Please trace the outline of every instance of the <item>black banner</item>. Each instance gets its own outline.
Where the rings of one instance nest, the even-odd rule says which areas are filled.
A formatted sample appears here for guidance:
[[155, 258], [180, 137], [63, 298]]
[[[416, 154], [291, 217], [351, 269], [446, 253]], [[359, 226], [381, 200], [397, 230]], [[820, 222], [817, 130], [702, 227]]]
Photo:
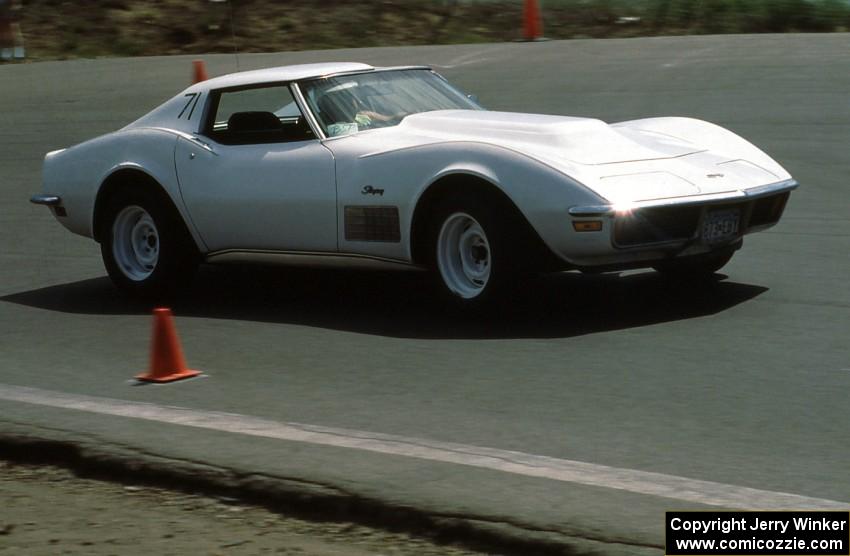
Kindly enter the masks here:
[[762, 555], [766, 556], [789, 555], [850, 556], [850, 512], [826, 511], [782, 511], [712, 512], [666, 512], [666, 555], [673, 556], [727, 555], [734, 556]]

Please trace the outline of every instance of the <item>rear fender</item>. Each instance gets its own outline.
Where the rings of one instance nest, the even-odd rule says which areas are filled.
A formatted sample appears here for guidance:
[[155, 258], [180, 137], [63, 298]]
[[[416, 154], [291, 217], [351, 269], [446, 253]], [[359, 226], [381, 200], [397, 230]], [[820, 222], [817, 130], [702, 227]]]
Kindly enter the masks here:
[[94, 238], [97, 213], [105, 197], [116, 184], [120, 185], [122, 173], [141, 173], [160, 186], [185, 222], [197, 245], [201, 248], [202, 244], [190, 221], [181, 196], [173, 158], [178, 134], [162, 129], [145, 128], [125, 130], [102, 136], [61, 151], [47, 154], [44, 165], [43, 192], [60, 195], [67, 213], [66, 217], [59, 218], [60, 222], [72, 232]]

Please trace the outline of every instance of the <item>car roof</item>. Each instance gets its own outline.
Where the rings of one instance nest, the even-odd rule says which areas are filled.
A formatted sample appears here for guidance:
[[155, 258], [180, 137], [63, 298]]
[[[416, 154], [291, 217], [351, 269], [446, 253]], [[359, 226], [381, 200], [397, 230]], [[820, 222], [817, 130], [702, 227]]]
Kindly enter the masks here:
[[431, 69], [425, 66], [375, 67], [366, 64], [346, 62], [347, 63], [319, 63], [284, 66], [235, 73], [209, 79], [190, 86], [142, 117], [122, 128], [124, 130], [142, 127], [158, 127], [186, 133], [194, 133], [198, 130], [199, 118], [191, 118], [196, 109], [193, 104], [186, 118], [181, 117], [193, 101], [207, 95], [208, 91], [276, 83], [282, 83], [346, 73], [409, 69]]
[[213, 78], [194, 85], [186, 90], [187, 93], [213, 89], [218, 89], [276, 82], [287, 82], [340, 73], [375, 70], [373, 66], [361, 63], [343, 62], [345, 63], [318, 63], [284, 66], [234, 73]]

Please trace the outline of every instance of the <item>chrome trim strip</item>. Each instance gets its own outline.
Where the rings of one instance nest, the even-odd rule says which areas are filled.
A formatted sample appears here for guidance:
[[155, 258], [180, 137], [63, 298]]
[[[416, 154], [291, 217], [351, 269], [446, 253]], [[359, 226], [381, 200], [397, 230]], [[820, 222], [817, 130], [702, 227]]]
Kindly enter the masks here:
[[433, 71], [433, 68], [431, 66], [423, 65], [403, 65], [401, 66], [394, 66], [378, 67], [374, 69], [377, 71], [391, 71], [412, 70], [416, 70], [420, 69]]
[[592, 217], [605, 216], [615, 213], [614, 208], [610, 205], [595, 205], [591, 206], [575, 206], [568, 209], [569, 215], [577, 217]]
[[307, 119], [308, 123], [316, 136], [319, 140], [323, 140], [327, 138], [317, 120], [315, 116], [310, 109], [308, 104], [301, 90], [298, 82], [290, 82], [290, 88], [297, 104], [302, 113]]
[[[660, 207], [682, 205], [700, 205], [724, 201], [749, 200], [796, 189], [800, 185], [794, 178], [775, 183], [732, 192], [642, 201], [627, 204], [628, 209], [638, 209], [650, 207]], [[578, 218], [609, 216], [614, 214], [618, 211], [618, 207], [614, 205], [591, 205], [587, 206], [575, 206], [568, 209], [570, 215]]]
[[407, 70], [420, 69], [434, 71], [430, 66], [413, 65], [411, 66], [374, 67], [367, 69], [349, 70], [313, 76], [301, 78], [295, 81], [293, 83], [308, 81], [323, 79], [340, 76], [383, 72], [390, 71]]
[[753, 198], [780, 192], [789, 191], [793, 190], [799, 187], [799, 183], [795, 179], [784, 180], [784, 181], [748, 189], [744, 190], [744, 191], [748, 198]]
[[350, 253], [260, 250], [254, 249], [227, 249], [206, 254], [205, 261], [211, 263], [240, 263], [251, 262], [271, 264], [279, 264], [295, 266], [364, 268], [379, 269], [392, 269], [421, 270], [425, 268], [404, 260], [388, 258], [378, 256]]
[[61, 199], [59, 196], [46, 194], [39, 194], [31, 197], [30, 202], [34, 204], [49, 206], [59, 206], [61, 203]]
[[189, 140], [205, 150], [210, 153], [216, 156], [220, 155], [213, 149], [211, 145], [203, 140], [199, 137], [195, 135], [190, 135], [188, 138]]

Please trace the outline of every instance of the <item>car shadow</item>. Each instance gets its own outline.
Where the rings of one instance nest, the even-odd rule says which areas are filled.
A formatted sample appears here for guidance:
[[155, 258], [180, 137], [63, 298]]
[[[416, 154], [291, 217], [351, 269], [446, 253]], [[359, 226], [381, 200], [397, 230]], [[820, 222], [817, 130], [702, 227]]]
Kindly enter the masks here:
[[[654, 272], [594, 275], [559, 273], [530, 279], [511, 297], [489, 312], [465, 313], [440, 302], [428, 274], [415, 272], [405, 273], [267, 268], [263, 267], [203, 267], [191, 288], [170, 305], [176, 315], [302, 325], [402, 338], [461, 339], [561, 338], [649, 325], [716, 314], [767, 292], [766, 287], [732, 282], [722, 275], [699, 285], [671, 281]], [[96, 278], [7, 295], [0, 300], [41, 309], [80, 314], [147, 314], [152, 306], [128, 298], [115, 289], [107, 278]]]

